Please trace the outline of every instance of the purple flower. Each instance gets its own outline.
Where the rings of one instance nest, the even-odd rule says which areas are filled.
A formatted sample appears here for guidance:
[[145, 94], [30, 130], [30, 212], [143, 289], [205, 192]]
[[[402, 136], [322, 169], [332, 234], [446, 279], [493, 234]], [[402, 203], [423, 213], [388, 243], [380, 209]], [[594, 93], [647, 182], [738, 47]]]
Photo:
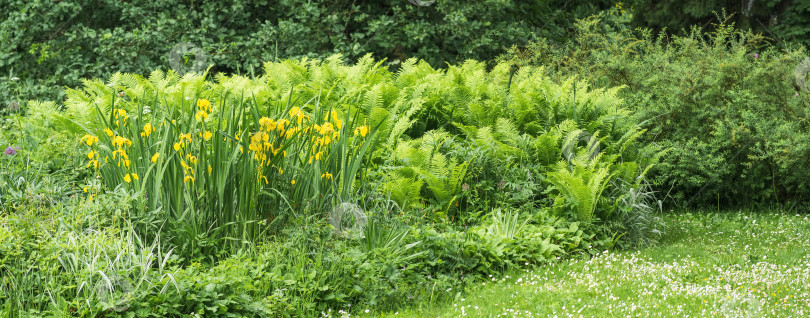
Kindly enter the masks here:
[[5, 155], [13, 155], [17, 154], [17, 151], [19, 148], [10, 147], [10, 146], [6, 148], [4, 152]]
[[758, 58], [759, 57], [758, 53], [754, 53], [754, 58]]

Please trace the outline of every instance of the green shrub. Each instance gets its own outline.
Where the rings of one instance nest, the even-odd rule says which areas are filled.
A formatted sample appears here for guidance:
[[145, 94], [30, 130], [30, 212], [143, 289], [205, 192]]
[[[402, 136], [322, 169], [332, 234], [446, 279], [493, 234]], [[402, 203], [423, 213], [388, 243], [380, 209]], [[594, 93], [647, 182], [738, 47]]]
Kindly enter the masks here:
[[549, 72], [562, 75], [579, 74], [586, 77], [598, 87], [625, 87], [619, 94], [648, 131], [641, 141], [673, 149], [652, 176], [658, 192], [670, 195], [678, 204], [718, 204], [731, 205], [757, 203], [767, 204], [808, 202], [810, 195], [806, 186], [808, 147], [805, 136], [808, 126], [807, 107], [810, 94], [797, 88], [794, 76], [797, 65], [807, 56], [804, 49], [779, 50], [772, 47], [761, 48], [765, 38], [750, 32], [737, 30], [730, 25], [719, 24], [714, 33], [703, 33], [696, 29], [687, 35], [671, 37], [665, 44], [666, 33], [654, 38], [648, 30], [630, 30], [621, 24], [602, 24], [600, 16], [579, 21], [577, 37], [571, 45], [558, 47], [545, 42], [538, 42], [526, 50], [517, 49], [506, 57], [520, 63], [547, 65]]

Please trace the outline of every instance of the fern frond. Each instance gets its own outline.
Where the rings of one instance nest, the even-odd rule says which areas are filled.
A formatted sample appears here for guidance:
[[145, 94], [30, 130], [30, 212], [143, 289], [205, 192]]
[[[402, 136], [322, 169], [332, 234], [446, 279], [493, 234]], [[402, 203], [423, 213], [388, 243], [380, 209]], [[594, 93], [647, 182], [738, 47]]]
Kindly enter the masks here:
[[495, 132], [499, 139], [501, 141], [511, 146], [518, 147], [521, 145], [520, 134], [518, 131], [516, 126], [509, 120], [505, 118], [498, 118], [496, 121]]
[[574, 166], [572, 170], [562, 167], [556, 171], [549, 173], [548, 181], [552, 183], [558, 191], [566, 197], [573, 206], [576, 213], [580, 220], [588, 222], [593, 219], [598, 201], [613, 175], [609, 173], [608, 169], [603, 167], [599, 168], [594, 168], [594, 166]]
[[421, 108], [422, 103], [418, 100], [414, 100], [410, 109], [399, 117], [393, 127], [385, 144], [390, 147], [394, 145], [396, 140], [408, 129], [416, 122], [416, 119], [411, 119]]

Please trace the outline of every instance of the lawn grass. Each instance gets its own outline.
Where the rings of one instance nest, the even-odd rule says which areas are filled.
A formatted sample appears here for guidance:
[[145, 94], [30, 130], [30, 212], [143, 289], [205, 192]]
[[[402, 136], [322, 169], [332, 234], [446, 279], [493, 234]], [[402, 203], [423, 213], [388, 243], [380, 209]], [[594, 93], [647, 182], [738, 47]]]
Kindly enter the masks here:
[[606, 252], [592, 259], [574, 260], [515, 273], [502, 278], [481, 283], [481, 287], [452, 302], [420, 306], [387, 315], [401, 317], [449, 317], [462, 316], [485, 317], [511, 316], [609, 317], [644, 316], [687, 317], [803, 317], [810, 315], [810, 222], [809, 216], [771, 212], [680, 213], [664, 215], [668, 230], [660, 243], [653, 247], [637, 251]]

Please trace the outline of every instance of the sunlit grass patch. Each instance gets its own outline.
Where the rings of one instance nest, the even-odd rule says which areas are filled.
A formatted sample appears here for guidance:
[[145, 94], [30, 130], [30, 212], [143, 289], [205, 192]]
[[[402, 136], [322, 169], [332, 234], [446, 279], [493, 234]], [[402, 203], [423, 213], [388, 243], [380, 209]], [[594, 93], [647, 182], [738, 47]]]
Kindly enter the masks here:
[[399, 316], [455, 316], [508, 317], [555, 316], [568, 317], [685, 316], [756, 317], [771, 316], [798, 317], [810, 314], [810, 248], [810, 220], [807, 216], [770, 212], [762, 213], [731, 212], [727, 213], [694, 213], [672, 214], [664, 216], [670, 232], [659, 246], [638, 251], [604, 253], [588, 260], [576, 260], [529, 270], [481, 284], [481, 289], [449, 303], [389, 314]]

